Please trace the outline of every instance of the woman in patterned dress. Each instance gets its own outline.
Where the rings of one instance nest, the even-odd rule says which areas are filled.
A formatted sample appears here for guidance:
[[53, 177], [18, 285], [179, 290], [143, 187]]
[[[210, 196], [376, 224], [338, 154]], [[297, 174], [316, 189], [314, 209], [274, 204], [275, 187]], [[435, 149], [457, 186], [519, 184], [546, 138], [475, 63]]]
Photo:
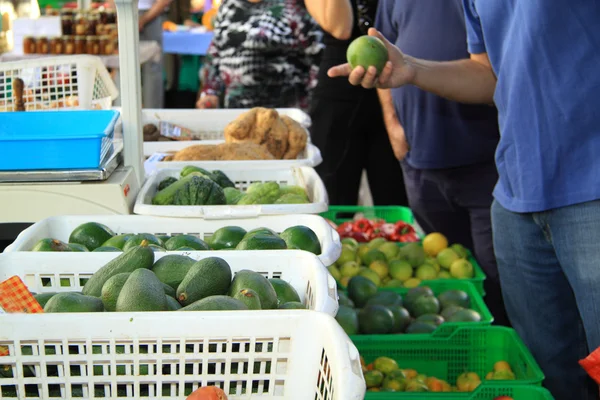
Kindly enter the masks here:
[[318, 65], [318, 57], [322, 48], [322, 32], [306, 10], [303, 0], [224, 0], [219, 7], [214, 27], [214, 37], [208, 52], [205, 66], [201, 73], [203, 86], [196, 108], [250, 108], [258, 106], [275, 108], [280, 107], [308, 108], [310, 89], [314, 86]]
[[329, 196], [330, 204], [343, 205], [357, 205], [362, 172], [366, 170], [374, 205], [408, 205], [401, 167], [392, 150], [383, 119], [383, 115], [376, 91], [368, 90], [350, 85], [346, 78], [331, 78], [326, 75], [329, 68], [346, 62], [346, 51], [351, 41], [363, 34], [373, 25], [378, 0], [305, 0], [307, 9], [326, 33], [324, 37], [325, 48], [319, 70], [318, 83], [313, 93], [310, 115], [312, 120], [311, 133], [313, 143], [321, 150], [324, 162], [316, 168], [324, 182]]

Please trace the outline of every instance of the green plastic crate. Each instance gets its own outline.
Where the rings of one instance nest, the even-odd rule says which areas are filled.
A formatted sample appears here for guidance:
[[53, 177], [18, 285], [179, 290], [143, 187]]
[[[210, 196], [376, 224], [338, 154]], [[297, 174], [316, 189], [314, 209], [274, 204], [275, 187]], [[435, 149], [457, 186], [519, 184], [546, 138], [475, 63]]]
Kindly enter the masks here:
[[[430, 338], [441, 335], [448, 336], [461, 327], [470, 326], [490, 326], [493, 321], [493, 317], [482, 297], [475, 288], [473, 284], [464, 280], [441, 280], [439, 281], [432, 281], [424, 286], [429, 286], [436, 295], [448, 290], [463, 290], [468, 294], [471, 300], [471, 308], [479, 313], [481, 317], [481, 321], [477, 322], [450, 322], [441, 324], [434, 333], [426, 334], [405, 334], [399, 335], [393, 334], [371, 335], [355, 335], [351, 336], [352, 340], [363, 338], [370, 338], [386, 340], [390, 337], [396, 337], [401, 339], [417, 337], [424, 338]], [[403, 296], [410, 290], [405, 288], [397, 289], [386, 288], [381, 290], [397, 292]]]
[[[368, 393], [366, 398], [377, 399], [408, 398], [423, 399], [437, 398], [452, 399], [493, 400], [493, 393], [507, 392], [516, 386], [532, 385], [540, 386], [544, 376], [536, 361], [513, 329], [503, 327], [463, 326], [456, 329], [451, 333], [437, 332], [426, 339], [416, 335], [356, 336], [351, 338], [367, 365], [382, 355], [396, 360], [401, 368], [410, 368], [424, 374], [448, 381], [451, 385], [455, 384], [457, 377], [464, 372], [476, 372], [482, 379], [482, 383], [475, 393], [406, 394], [394, 393]], [[513, 381], [487, 381], [483, 378], [493, 367], [494, 363], [501, 360], [508, 361], [517, 379]]]
[[427, 400], [431, 399], [436, 400], [492, 400], [498, 396], [510, 396], [515, 400], [554, 400], [553, 396], [545, 388], [534, 386], [514, 386], [504, 385], [501, 387], [496, 387], [485, 385], [470, 393], [388, 393], [379, 393], [367, 392], [365, 400], [403, 400], [401, 399]]
[[328, 219], [337, 224], [353, 220], [356, 213], [360, 213], [364, 214], [364, 217], [369, 219], [378, 218], [384, 219], [387, 222], [393, 223], [401, 221], [411, 224], [415, 223], [414, 217], [410, 208], [399, 206], [378, 206], [374, 207], [352, 206], [329, 206], [328, 211], [320, 214], [323, 218]]

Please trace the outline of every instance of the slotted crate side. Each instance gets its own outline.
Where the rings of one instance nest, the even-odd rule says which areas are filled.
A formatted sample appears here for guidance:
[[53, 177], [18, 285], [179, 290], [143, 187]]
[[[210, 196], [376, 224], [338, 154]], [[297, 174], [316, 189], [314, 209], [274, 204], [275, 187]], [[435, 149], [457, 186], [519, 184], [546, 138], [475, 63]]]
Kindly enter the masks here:
[[[364, 398], [365, 389], [357, 350], [331, 316], [309, 311], [287, 311], [284, 317], [276, 311], [227, 312], [133, 313], [5, 315], [0, 326], [0, 345], [8, 348], [10, 355], [0, 358], [4, 372], [0, 377], [0, 387], [4, 396], [14, 393], [22, 397], [37, 399], [80, 397], [114, 399], [124, 397], [181, 400], [198, 386], [217, 385], [224, 389], [231, 400], [254, 398], [277, 399], [359, 400]], [[259, 314], [261, 323], [255, 323]]]
[[48, 58], [2, 63], [0, 65], [0, 109], [4, 111], [15, 111], [13, 92], [13, 82], [16, 77], [24, 81], [24, 99], [26, 110], [77, 109], [108, 109], [118, 94], [117, 89], [101, 60], [97, 57], [83, 55], [54, 58]]
[[305, 167], [296, 167], [287, 169], [269, 168], [257, 170], [244, 170], [234, 166], [220, 169], [235, 183], [237, 189], [245, 192], [250, 185], [255, 182], [276, 182], [281, 185], [295, 185], [304, 187], [311, 203], [307, 204], [284, 204], [216, 206], [160, 206], [152, 205], [152, 199], [157, 191], [158, 184], [167, 177], [179, 178], [181, 169], [161, 169], [154, 172], [146, 181], [139, 193], [134, 208], [134, 214], [173, 217], [200, 217], [210, 219], [248, 218], [263, 215], [304, 214], [319, 214], [328, 208], [328, 197], [323, 182], [313, 168]]
[[[313, 310], [335, 315], [338, 308], [337, 291], [335, 281], [326, 271], [316, 256], [310, 253], [296, 250], [287, 250], [286, 257], [281, 257], [281, 253], [266, 250], [241, 252], [230, 251], [175, 252], [171, 254], [185, 254], [196, 260], [212, 257], [220, 257], [227, 261], [233, 273], [246, 269], [257, 272], [268, 278], [280, 278], [288, 282], [298, 293], [303, 303]], [[111, 260], [117, 257], [119, 253], [59, 253], [13, 252], [0, 255], [0, 282], [15, 275], [19, 276], [31, 291], [36, 293], [57, 292], [80, 292], [87, 281], [95, 272]], [[165, 253], [155, 253], [155, 260], [165, 257]]]
[[[464, 372], [475, 372], [483, 379], [488, 372], [492, 370], [495, 362], [503, 360], [508, 362], [516, 376], [517, 381], [510, 381], [510, 384], [531, 385], [541, 385], [544, 375], [533, 357], [513, 329], [501, 327], [461, 326], [448, 335], [444, 331], [426, 338], [421, 335], [353, 336], [353, 341], [367, 364], [379, 357], [384, 356], [395, 359], [401, 368], [410, 368], [426, 375], [445, 380], [452, 384], [456, 382], [457, 377]], [[483, 386], [498, 386], [504, 382], [483, 381]]]
[[426, 400], [494, 400], [499, 396], [509, 396], [514, 400], [554, 400], [553, 396], [545, 389], [541, 387], [531, 386], [516, 386], [509, 383], [503, 383], [501, 387], [481, 386], [471, 393], [434, 393], [430, 392], [425, 394], [415, 393], [403, 393], [367, 392], [364, 400], [399, 400], [403, 399]]
[[113, 215], [81, 216], [77, 215], [50, 217], [40, 221], [21, 232], [14, 242], [6, 248], [4, 252], [25, 251], [31, 250], [39, 240], [46, 238], [54, 238], [68, 243], [71, 232], [80, 225], [89, 222], [96, 222], [106, 225], [116, 234], [129, 234], [148, 233], [158, 235], [168, 235], [187, 234], [206, 240], [218, 229], [227, 226], [240, 226], [248, 231], [256, 228], [267, 227], [279, 233], [292, 226], [299, 225], [307, 226], [315, 232], [320, 241], [322, 253], [318, 257], [324, 265], [329, 265], [339, 258], [341, 251], [341, 245], [339, 236], [323, 218], [315, 215], [263, 216], [256, 218], [250, 218], [224, 221], [186, 218], [161, 218], [148, 216], [130, 215]]

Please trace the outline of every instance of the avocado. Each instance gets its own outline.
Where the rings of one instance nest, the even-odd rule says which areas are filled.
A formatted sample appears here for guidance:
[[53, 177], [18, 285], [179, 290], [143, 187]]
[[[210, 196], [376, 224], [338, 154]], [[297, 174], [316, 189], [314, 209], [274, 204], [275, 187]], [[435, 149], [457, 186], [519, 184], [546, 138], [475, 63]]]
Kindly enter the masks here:
[[441, 315], [433, 314], [423, 314], [416, 319], [416, 321], [423, 322], [433, 323], [434, 325], [438, 326], [444, 323], [444, 319]]
[[359, 325], [361, 333], [366, 334], [386, 334], [391, 332], [394, 328], [394, 316], [390, 309], [382, 305], [369, 305], [366, 306], [358, 312]]
[[231, 284], [232, 278], [232, 273], [229, 264], [223, 259], [216, 257], [209, 257], [198, 261], [192, 265], [180, 284], [177, 289], [177, 299], [183, 306], [187, 306], [206, 297], [226, 294]]
[[292, 301], [293, 302], [288, 302], [280, 305], [279, 308], [280, 309], [307, 309], [307, 308], [304, 304], [300, 302]]
[[78, 312], [102, 312], [104, 308], [102, 301], [96, 297], [83, 295], [78, 293], [59, 293], [48, 300], [44, 308], [44, 313], [55, 313]]
[[114, 233], [111, 229], [104, 225], [96, 222], [90, 222], [77, 226], [71, 233], [69, 239], [69, 243], [81, 244], [86, 247], [89, 251], [93, 251], [94, 249], [103, 245], [108, 240], [114, 236]]
[[372, 281], [362, 276], [355, 276], [348, 281], [347, 291], [350, 298], [354, 303], [356, 307], [360, 308], [364, 307], [370, 298], [374, 296], [377, 292], [378, 288]]
[[104, 305], [104, 309], [107, 311], [116, 311], [116, 306], [117, 300], [122, 289], [130, 275], [129, 271], [124, 273], [120, 273], [113, 276], [106, 281], [102, 287], [101, 292], [101, 299]]
[[232, 297], [242, 302], [247, 306], [249, 310], [261, 310], [261, 306], [260, 299], [258, 295], [254, 290], [250, 289], [243, 289], [235, 293]]
[[167, 296], [175, 298], [176, 296], [176, 290], [169, 285], [165, 284], [166, 283], [161, 282], [163, 286], [164, 291]]
[[248, 235], [241, 240], [236, 247], [236, 250], [279, 250], [288, 249], [285, 241], [279, 237], [274, 235], [260, 233], [256, 233], [248, 237]]
[[154, 254], [145, 241], [140, 246], [136, 246], [121, 254], [117, 257], [109, 262], [92, 275], [83, 287], [82, 294], [89, 295], [97, 297], [101, 296], [102, 287], [107, 280], [118, 273], [128, 272], [132, 272], [139, 268], [150, 269], [154, 261]]
[[166, 295], [167, 307], [168, 310], [171, 311], [175, 311], [182, 308], [181, 304], [174, 298], [170, 296]]
[[340, 305], [337, 313], [335, 318], [347, 335], [356, 335], [359, 330], [359, 325], [357, 312], [353, 308], [344, 305]]
[[171, 254], [160, 258], [154, 264], [152, 268], [153, 271], [159, 280], [175, 289], [177, 289], [179, 285], [191, 267], [196, 261], [187, 256], [176, 254]]
[[56, 239], [46, 238], [40, 240], [32, 249], [31, 251], [40, 252], [68, 252], [73, 251], [71, 247], [68, 244]]
[[434, 323], [428, 322], [419, 321], [415, 321], [410, 324], [406, 330], [406, 333], [409, 334], [426, 333], [430, 333], [434, 332], [437, 328], [437, 327]]
[[163, 283], [157, 278], [153, 272], [148, 269], [140, 268], [132, 272], [123, 286], [117, 300], [116, 307], [116, 312], [133, 311], [168, 311], [166, 296], [164, 292]]
[[404, 295], [404, 305], [412, 314], [412, 306], [415, 300], [419, 297], [425, 295], [434, 296], [434, 292], [427, 286], [419, 286], [411, 289]]
[[396, 305], [389, 305], [385, 306], [392, 312], [394, 318], [394, 322], [392, 330], [390, 333], [401, 333], [405, 331], [412, 321], [412, 319], [408, 311], [404, 307]]
[[419, 317], [425, 314], [438, 314], [440, 310], [439, 300], [435, 296], [429, 295], [422, 295], [424, 296], [417, 297], [412, 304], [409, 310], [414, 317]]
[[166, 250], [162, 247], [155, 244], [149, 244], [148, 246], [152, 251], [156, 253], [157, 252], [166, 252]]
[[248, 310], [248, 307], [242, 302], [238, 300], [228, 296], [220, 295], [215, 295], [204, 298], [193, 303], [178, 310], [179, 311], [214, 311], [237, 310]]
[[38, 302], [43, 309], [46, 304], [53, 296], [57, 294], [57, 292], [48, 292], [46, 293], [42, 293], [34, 295], [34, 297]]
[[101, 246], [106, 247], [114, 247], [118, 248], [122, 250], [125, 244], [133, 235], [129, 234], [121, 234], [112, 237], [103, 243]]
[[269, 281], [269, 280], [259, 273], [248, 270], [242, 270], [237, 272], [231, 284], [229, 295], [231, 296], [243, 289], [252, 289], [258, 294], [261, 302], [261, 307], [263, 310], [270, 309], [278, 309], [278, 301], [277, 294], [273, 286]]
[[239, 244], [246, 234], [246, 230], [240, 227], [234, 226], [226, 226], [217, 230], [210, 238], [209, 243], [211, 248], [215, 250], [234, 249]]
[[444, 308], [440, 314], [445, 320], [447, 320], [455, 313], [459, 311], [465, 309], [462, 307], [454, 305], [447, 306], [449, 307]]
[[110, 246], [102, 246], [93, 250], [92, 252], [122, 252], [122, 249], [116, 247]]
[[166, 235], [156, 235], [156, 237], [160, 240], [161, 240], [162, 243], [166, 243], [172, 236]]
[[125, 251], [133, 247], [140, 245], [144, 240], [148, 242], [149, 245], [153, 244], [160, 247], [164, 247], [164, 244], [159, 238], [154, 235], [146, 233], [140, 233], [142, 234], [137, 234], [130, 237], [124, 244], [123, 249]]
[[481, 315], [477, 312], [471, 309], [463, 309], [457, 311], [450, 316], [447, 320], [447, 322], [477, 322], [481, 321]]
[[379, 291], [372, 297], [368, 300], [366, 304], [369, 305], [374, 304], [378, 304], [388, 306], [402, 306], [402, 299], [401, 295], [395, 292], [391, 291]]
[[440, 303], [440, 306], [444, 309], [452, 305], [459, 306], [465, 308], [469, 308], [471, 303], [469, 295], [465, 291], [459, 290], [447, 290], [437, 296]]
[[349, 299], [349, 298], [345, 292], [339, 291], [338, 292], [338, 302], [340, 306], [344, 305], [349, 307], [354, 308], [355, 306], [353, 301]]
[[300, 297], [295, 289], [287, 282], [281, 279], [277, 278], [270, 278], [269, 281], [275, 290], [276, 294], [277, 294], [278, 306], [290, 302], [301, 302]]
[[179, 235], [170, 238], [164, 245], [165, 249], [169, 251], [173, 251], [183, 247], [188, 247], [194, 250], [210, 250], [209, 246], [202, 240], [195, 236], [191, 235]]
[[413, 268], [417, 268], [425, 262], [426, 256], [424, 251], [422, 247], [419, 243], [409, 243], [400, 248], [400, 254], [401, 258], [405, 259]]
[[290, 227], [283, 231], [280, 236], [285, 242], [288, 249], [295, 249], [307, 251], [317, 255], [321, 254], [321, 246], [317, 236], [313, 230], [305, 226], [300, 225]]
[[269, 228], [263, 227], [259, 227], [261, 228], [256, 228], [249, 231], [248, 231], [244, 237], [246, 239], [248, 239], [256, 235], [261, 234], [279, 237], [279, 236], [276, 232]]

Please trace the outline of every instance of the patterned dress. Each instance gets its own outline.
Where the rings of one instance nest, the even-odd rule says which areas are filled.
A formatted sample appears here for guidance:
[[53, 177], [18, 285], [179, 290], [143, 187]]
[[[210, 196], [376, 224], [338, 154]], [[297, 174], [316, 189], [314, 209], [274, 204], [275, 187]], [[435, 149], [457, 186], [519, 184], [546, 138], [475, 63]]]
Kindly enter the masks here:
[[224, 0], [220, 6], [215, 22], [214, 37], [206, 58], [206, 63], [201, 74], [203, 81], [203, 92], [207, 94], [215, 94], [221, 98], [221, 106], [225, 108], [278, 107], [295, 107], [307, 110], [311, 89], [315, 86], [320, 54], [322, 49], [322, 32], [306, 10], [302, 0], [264, 0], [258, 3], [252, 3], [246, 0]]

